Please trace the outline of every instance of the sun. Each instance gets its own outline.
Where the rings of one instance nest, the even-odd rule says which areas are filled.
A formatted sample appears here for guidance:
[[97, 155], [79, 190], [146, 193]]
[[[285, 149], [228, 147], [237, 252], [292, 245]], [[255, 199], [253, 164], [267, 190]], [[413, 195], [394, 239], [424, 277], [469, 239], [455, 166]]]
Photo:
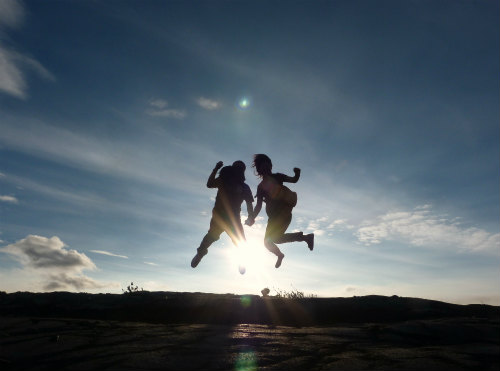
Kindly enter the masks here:
[[238, 245], [231, 248], [227, 252], [230, 263], [233, 266], [237, 266], [241, 274], [248, 272], [254, 275], [260, 275], [264, 274], [265, 268], [273, 259], [272, 254], [265, 248], [262, 236], [253, 231], [249, 233], [246, 229], [246, 241], [241, 241]]

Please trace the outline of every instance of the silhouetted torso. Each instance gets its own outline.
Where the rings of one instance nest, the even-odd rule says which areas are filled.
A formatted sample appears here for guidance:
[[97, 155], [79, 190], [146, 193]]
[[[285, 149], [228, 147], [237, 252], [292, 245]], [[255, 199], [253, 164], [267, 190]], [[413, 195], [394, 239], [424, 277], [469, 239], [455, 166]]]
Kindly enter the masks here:
[[283, 205], [273, 199], [273, 194], [278, 191], [279, 187], [283, 185], [286, 175], [279, 173], [271, 173], [273, 174], [265, 175], [263, 178], [257, 189], [257, 199], [261, 195], [263, 200], [266, 204], [266, 212], [270, 217], [283, 207]]
[[253, 196], [250, 187], [239, 178], [229, 166], [222, 169], [220, 175], [216, 180], [216, 186], [218, 189], [214, 209], [218, 214], [224, 217], [236, 217], [238, 221], [241, 210], [241, 205], [243, 201], [253, 202]]

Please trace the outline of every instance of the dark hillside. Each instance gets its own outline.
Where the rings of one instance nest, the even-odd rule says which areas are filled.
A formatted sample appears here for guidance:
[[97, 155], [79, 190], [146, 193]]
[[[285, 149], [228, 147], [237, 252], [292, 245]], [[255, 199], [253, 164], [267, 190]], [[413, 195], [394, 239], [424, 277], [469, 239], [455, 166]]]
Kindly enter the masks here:
[[8, 294], [0, 293], [0, 315], [14, 316], [59, 317], [170, 323], [197, 323], [220, 324], [255, 323], [261, 324], [307, 326], [318, 325], [329, 325], [341, 323], [394, 322], [418, 319], [430, 319], [459, 317], [492, 318], [500, 318], [500, 307], [485, 305], [459, 305], [424, 299], [400, 297], [371, 296], [344, 298], [308, 298], [292, 299], [277, 297], [262, 297], [251, 295], [163, 292], [147, 292], [143, 291], [121, 294], [94, 294], [61, 292], [43, 293], [20, 292]]

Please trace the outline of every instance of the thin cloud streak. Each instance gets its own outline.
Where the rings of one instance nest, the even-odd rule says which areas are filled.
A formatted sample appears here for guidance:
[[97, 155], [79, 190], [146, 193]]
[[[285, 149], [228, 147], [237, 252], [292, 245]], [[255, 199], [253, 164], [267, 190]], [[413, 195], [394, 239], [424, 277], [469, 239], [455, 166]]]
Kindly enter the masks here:
[[171, 118], [180, 120], [186, 118], [187, 114], [184, 110], [174, 109], [165, 109], [159, 110], [149, 109], [145, 111], [149, 116], [158, 117]]
[[190, 167], [179, 168], [179, 163], [183, 163], [183, 158], [213, 158], [215, 163], [216, 156], [212, 151], [197, 144], [180, 140], [170, 135], [157, 133], [155, 140], [161, 142], [161, 154], [157, 153], [155, 145], [150, 145], [153, 150], [149, 151], [135, 141], [119, 142], [121, 141], [109, 142], [108, 140], [59, 128], [40, 122], [19, 122], [6, 117], [4, 127], [0, 134], [0, 141], [7, 147], [45, 158], [80, 169], [103, 174], [131, 179], [173, 189], [200, 194], [199, 179], [193, 175], [201, 170], [201, 165], [197, 163]]
[[124, 255], [120, 255], [112, 253], [107, 251], [101, 250], [88, 250], [93, 253], [98, 254], [114, 257], [116, 257], [124, 259], [128, 259], [128, 257]]
[[103, 214], [127, 216], [152, 223], [179, 223], [179, 219], [177, 213], [165, 213], [165, 210], [182, 210], [186, 206], [180, 201], [162, 194], [158, 195], [148, 192], [136, 191], [135, 198], [142, 200], [142, 204], [133, 204], [119, 200], [115, 201], [101, 195], [87, 191], [65, 189], [60, 187], [47, 185], [28, 179], [15, 176], [8, 174], [4, 174], [3, 180], [22, 188], [26, 191], [35, 192], [49, 198], [48, 207], [61, 213], [60, 205], [72, 205], [72, 207], [65, 207], [62, 209], [64, 213], [69, 214], [74, 213], [78, 214], [82, 210], [89, 210], [98, 211]]

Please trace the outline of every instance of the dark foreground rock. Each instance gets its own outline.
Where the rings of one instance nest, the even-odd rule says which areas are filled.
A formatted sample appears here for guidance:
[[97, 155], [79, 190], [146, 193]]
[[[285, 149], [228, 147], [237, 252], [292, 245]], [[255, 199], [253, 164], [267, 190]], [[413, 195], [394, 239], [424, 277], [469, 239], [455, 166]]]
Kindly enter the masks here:
[[158, 293], [141, 292], [121, 295], [56, 293], [38, 294], [28, 293], [0, 294], [0, 369], [5, 370], [206, 370], [401, 370], [497, 370], [500, 363], [500, 324], [499, 307], [480, 305], [463, 306], [422, 299], [374, 296], [351, 298], [325, 298], [289, 299], [269, 297], [164, 292]]

